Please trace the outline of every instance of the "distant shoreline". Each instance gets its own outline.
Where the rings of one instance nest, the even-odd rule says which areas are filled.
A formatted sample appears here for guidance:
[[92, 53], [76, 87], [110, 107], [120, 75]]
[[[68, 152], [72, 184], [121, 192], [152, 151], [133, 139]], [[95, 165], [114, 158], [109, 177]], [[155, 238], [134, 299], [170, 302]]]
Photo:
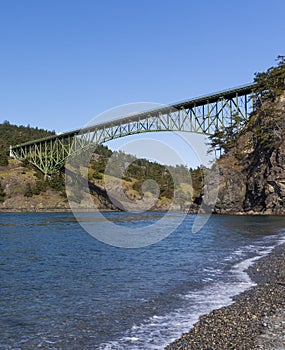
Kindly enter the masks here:
[[[44, 209], [38, 208], [37, 209], [19, 208], [14, 209], [8, 208], [0, 208], [0, 213], [57, 213], [55, 212], [62, 213], [71, 213], [76, 210], [68, 208], [42, 208]], [[214, 212], [210, 215], [243, 216], [281, 216], [281, 217], [285, 216], [285, 213], [273, 213], [255, 212], [251, 211], [247, 212], [242, 212]], [[116, 212], [125, 212], [121, 210], [109, 209], [100, 209], [94, 210], [92, 207], [91, 209], [85, 208], [82, 208], [75, 211], [78, 212]], [[150, 212], [167, 212], [168, 210], [158, 208], [154, 210], [147, 210]], [[179, 212], [185, 214], [198, 214], [198, 212], [190, 212], [186, 213], [178, 210], [171, 210], [174, 212]]]

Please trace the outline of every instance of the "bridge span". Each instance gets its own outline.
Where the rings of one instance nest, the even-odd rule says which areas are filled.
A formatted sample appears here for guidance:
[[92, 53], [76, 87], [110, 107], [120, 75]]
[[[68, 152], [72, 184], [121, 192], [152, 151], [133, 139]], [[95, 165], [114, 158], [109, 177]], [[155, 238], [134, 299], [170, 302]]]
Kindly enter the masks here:
[[167, 106], [131, 115], [121, 117], [115, 120], [109, 121], [64, 133], [17, 145], [10, 146], [10, 156], [22, 160], [27, 160], [46, 175], [51, 175], [56, 171], [64, 166], [66, 160], [70, 155], [79, 154], [86, 148], [90, 147], [90, 144], [102, 144], [113, 139], [135, 134], [149, 132], [169, 131], [188, 132], [209, 135], [232, 124], [238, 114], [241, 123], [248, 119], [254, 107], [254, 100], [256, 84], [249, 84], [243, 86], [184, 101]]

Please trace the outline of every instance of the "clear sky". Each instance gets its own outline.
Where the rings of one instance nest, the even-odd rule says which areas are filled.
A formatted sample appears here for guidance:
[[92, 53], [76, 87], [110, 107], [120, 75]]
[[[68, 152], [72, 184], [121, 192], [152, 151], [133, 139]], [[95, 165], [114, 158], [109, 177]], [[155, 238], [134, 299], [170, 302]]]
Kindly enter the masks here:
[[275, 64], [276, 57], [285, 53], [285, 0], [241, 0], [237, 1], [223, 0], [119, 0], [0, 0], [0, 122], [7, 120], [14, 124], [31, 125], [60, 132], [80, 128], [97, 115], [112, 107], [135, 102], [150, 102], [167, 104], [252, 82], [255, 72], [263, 71]]

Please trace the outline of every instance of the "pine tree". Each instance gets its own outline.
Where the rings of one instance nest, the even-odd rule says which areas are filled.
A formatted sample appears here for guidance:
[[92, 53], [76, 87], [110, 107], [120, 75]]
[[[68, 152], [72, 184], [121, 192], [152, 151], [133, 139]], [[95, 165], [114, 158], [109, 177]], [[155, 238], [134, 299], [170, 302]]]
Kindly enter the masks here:
[[27, 183], [24, 194], [25, 197], [32, 197], [34, 193], [33, 194], [33, 190], [32, 187], [30, 183]]
[[8, 164], [8, 163], [7, 146], [4, 141], [0, 139], [0, 166], [7, 166]]
[[0, 202], [4, 202], [6, 194], [2, 185], [0, 181]]
[[6, 153], [1, 151], [0, 149], [0, 166], [7, 166], [8, 164], [8, 157]]
[[260, 106], [264, 100], [270, 99], [274, 101], [276, 97], [280, 96], [284, 92], [285, 88], [285, 56], [279, 55], [276, 60], [277, 62], [277, 66], [271, 67], [265, 72], [260, 72], [255, 74], [255, 83], [257, 83], [256, 92], [257, 96], [256, 103], [257, 107], [261, 107]]

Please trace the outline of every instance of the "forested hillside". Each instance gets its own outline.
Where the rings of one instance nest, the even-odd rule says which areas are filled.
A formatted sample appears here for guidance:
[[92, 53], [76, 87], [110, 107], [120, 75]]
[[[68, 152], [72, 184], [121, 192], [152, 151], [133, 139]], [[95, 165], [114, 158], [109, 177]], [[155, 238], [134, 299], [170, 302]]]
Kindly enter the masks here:
[[[202, 195], [203, 168], [189, 169], [183, 165], [178, 165], [174, 167], [169, 167], [143, 159], [137, 159], [133, 156], [120, 152], [113, 152], [105, 146], [98, 146], [90, 162], [88, 176], [89, 186], [95, 202], [98, 209], [116, 209], [110, 201], [106, 189], [106, 166], [111, 162], [114, 172], [108, 179], [112, 178], [114, 188], [118, 188], [118, 180], [123, 187], [125, 195], [132, 201], [140, 200], [144, 195], [142, 186], [146, 180], [151, 179], [155, 181], [159, 189], [158, 200], [153, 209], [167, 209], [173, 201], [178, 209], [196, 211]], [[9, 146], [56, 134], [52, 132], [36, 128], [12, 125], [6, 121], [0, 125], [0, 203], [2, 208], [14, 210], [44, 210], [46, 204], [46, 209], [67, 209], [68, 205], [65, 190], [65, 169], [46, 179], [38, 170], [28, 163], [9, 159]], [[86, 198], [87, 194], [78, 187], [78, 182], [73, 186], [74, 194], [71, 198], [77, 203], [83, 206], [87, 203]], [[152, 196], [151, 189], [146, 195]], [[128, 167], [124, 168], [127, 163]]]
[[[116, 209], [109, 199], [106, 189], [106, 180], [111, 180], [114, 192], [123, 188], [124, 196], [135, 202], [145, 196], [155, 196], [150, 186], [145, 194], [143, 186], [147, 179], [153, 179], [159, 188], [158, 199], [151, 210], [167, 210], [171, 202], [180, 210], [197, 211], [204, 195], [211, 197], [211, 193], [219, 190], [214, 212], [219, 213], [285, 214], [285, 57], [279, 56], [276, 66], [255, 75], [256, 88], [255, 111], [241, 129], [238, 122], [219, 130], [209, 138], [213, 149], [219, 148], [223, 149], [223, 154], [213, 166], [220, 174], [219, 184], [211, 185], [211, 181], [204, 185], [204, 168], [189, 169], [183, 165], [168, 167], [143, 159], [136, 159], [132, 156], [121, 152], [113, 152], [103, 145], [97, 148], [89, 165], [88, 174], [89, 188], [98, 209]], [[20, 143], [54, 134], [54, 132], [29, 127], [11, 125], [7, 121], [0, 125], [0, 209], [11, 210], [26, 210], [67, 209], [68, 205], [65, 190], [65, 168], [48, 179], [30, 165], [14, 160], [8, 160], [9, 145]], [[80, 181], [74, 183], [70, 199], [82, 207], [88, 206], [88, 194], [80, 190]], [[112, 164], [113, 174], [107, 174], [106, 168], [108, 162]]]
[[36, 128], [33, 128], [29, 126], [22, 126], [24, 125], [19, 126], [10, 124], [9, 121], [4, 121], [0, 126], [0, 166], [8, 165], [9, 145], [15, 145], [29, 141], [41, 138], [55, 134], [55, 132]]
[[[185, 165], [167, 166], [144, 159], [136, 159], [134, 156], [120, 152], [112, 152], [105, 147], [100, 146], [97, 150], [94, 160], [90, 163], [89, 174], [89, 181], [104, 189], [106, 186], [106, 177], [112, 177], [112, 181], [114, 188], [118, 188], [122, 185], [126, 196], [132, 201], [136, 201], [144, 196], [144, 192], [143, 187], [146, 180], [154, 180], [159, 189], [159, 200], [156, 205], [156, 209], [161, 208], [166, 209], [171, 202], [174, 202], [177, 207], [184, 210], [196, 210], [201, 199], [203, 184], [203, 168], [189, 169]], [[145, 195], [151, 196], [156, 190], [150, 186]], [[108, 170], [108, 165], [111, 161], [112, 170], [111, 175]]]

